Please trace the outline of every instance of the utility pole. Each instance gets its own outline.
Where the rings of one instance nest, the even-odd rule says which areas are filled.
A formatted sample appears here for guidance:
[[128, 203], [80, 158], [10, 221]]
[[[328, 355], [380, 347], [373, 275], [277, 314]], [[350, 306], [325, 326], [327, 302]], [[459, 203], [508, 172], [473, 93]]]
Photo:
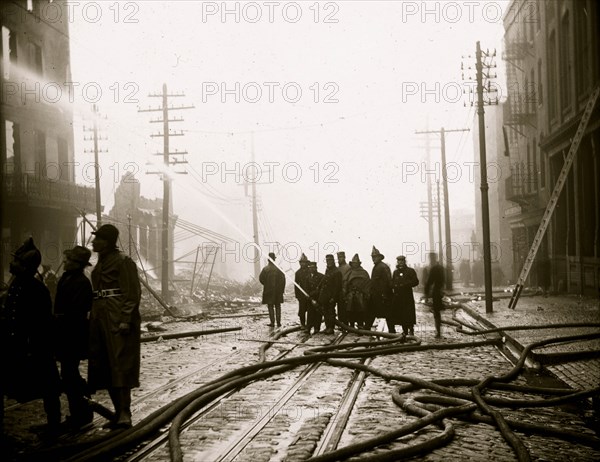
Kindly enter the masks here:
[[[484, 101], [484, 91], [493, 92], [490, 86], [490, 78], [497, 77], [489, 75], [489, 69], [497, 66], [494, 64], [485, 62], [486, 58], [494, 58], [496, 55], [495, 49], [492, 55], [489, 51], [483, 52], [481, 49], [479, 40], [476, 44], [476, 71], [477, 93], [477, 108], [479, 136], [481, 189], [483, 245], [486, 313], [492, 313], [493, 311], [490, 237], [489, 210], [487, 172], [485, 129], [484, 104], [497, 104], [499, 99]], [[486, 90], [483, 82], [484, 76], [488, 81], [488, 86]], [[483, 71], [485, 66], [486, 72]]]
[[101, 200], [100, 177], [99, 153], [106, 153], [106, 150], [99, 150], [98, 145], [98, 141], [101, 139], [98, 135], [98, 122], [99, 114], [97, 105], [93, 104], [92, 108], [93, 118], [93, 129], [83, 129], [86, 131], [92, 131], [92, 137], [88, 138], [84, 137], [84, 140], [93, 141], [93, 151], [88, 150], [84, 150], [85, 153], [93, 152], [94, 156], [95, 184], [95, 193], [97, 225], [98, 229], [102, 224], [102, 211]]
[[441, 213], [441, 206], [440, 187], [439, 180], [436, 180], [437, 188], [437, 214], [438, 220], [439, 252], [439, 261], [443, 263], [443, 250], [442, 252], [443, 244], [442, 232]]
[[[451, 132], [462, 132], [469, 131], [469, 129], [453, 129], [447, 130], [443, 127], [439, 130], [434, 130], [416, 131], [415, 134], [420, 134], [439, 133], [441, 137], [441, 168], [443, 188], [444, 204], [445, 232], [445, 244], [446, 254], [445, 258], [446, 280], [446, 290], [452, 290], [453, 286], [452, 251], [451, 229], [450, 220], [450, 212], [448, 186], [447, 175], [446, 155], [445, 142], [445, 134]], [[440, 261], [442, 261], [442, 254], [440, 254]]]
[[[170, 183], [169, 166], [179, 164], [186, 164], [187, 160], [175, 158], [173, 161], [169, 156], [178, 155], [184, 156], [188, 152], [184, 151], [169, 152], [169, 140], [171, 136], [183, 136], [183, 132], [170, 132], [169, 125], [170, 122], [182, 122], [184, 118], [177, 118], [169, 119], [169, 111], [175, 110], [190, 109], [194, 108], [194, 105], [188, 106], [168, 107], [168, 98], [173, 97], [181, 97], [186, 96], [182, 93], [172, 94], [168, 94], [166, 82], [162, 87], [162, 93], [158, 94], [150, 94], [149, 97], [160, 97], [162, 100], [162, 106], [143, 110], [138, 110], [138, 112], [162, 112], [162, 119], [150, 120], [151, 123], [163, 123], [163, 133], [151, 134], [151, 137], [163, 137], [163, 153], [157, 153], [154, 155], [163, 156], [164, 172], [146, 172], [152, 174], [161, 174], [163, 182], [162, 240], [161, 245], [162, 249], [161, 284], [162, 297], [168, 303], [170, 302], [169, 289], [169, 268], [170, 264], [169, 257], [169, 217], [171, 210]], [[176, 172], [185, 174], [188, 172]]]
[[128, 252], [130, 259], [132, 255], [132, 244], [131, 225], [131, 214], [129, 213], [127, 214], [128, 226]]
[[[260, 266], [259, 242], [258, 231], [257, 200], [256, 193], [256, 179], [253, 180], [251, 185], [252, 191], [252, 211], [253, 227], [254, 253], [254, 272], [255, 280], [258, 281], [261, 269]], [[255, 161], [254, 144], [254, 132], [251, 135], [251, 161], [253, 165]]]
[[[429, 244], [429, 248], [432, 252], [434, 248], [434, 232], [433, 223], [432, 186], [431, 179], [430, 175], [427, 175], [427, 184], [426, 182], [427, 190], [427, 201], [428, 205], [427, 209], [428, 213], [428, 218]], [[430, 138], [428, 133], [426, 139], [426, 160], [427, 170], [429, 171], [431, 165], [430, 148]]]

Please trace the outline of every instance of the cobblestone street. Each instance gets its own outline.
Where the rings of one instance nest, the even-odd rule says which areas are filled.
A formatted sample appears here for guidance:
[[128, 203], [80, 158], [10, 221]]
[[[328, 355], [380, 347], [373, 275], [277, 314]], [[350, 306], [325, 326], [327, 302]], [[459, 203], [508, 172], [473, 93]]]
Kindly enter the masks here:
[[[313, 456], [337, 418], [355, 373], [351, 369], [320, 364], [304, 382], [294, 385], [307, 366], [251, 384], [218, 403], [181, 433], [181, 446], [187, 460], [200, 461], [227, 460], [250, 461], [303, 461]], [[134, 424], [160, 407], [225, 373], [258, 361], [261, 342], [268, 339], [270, 333], [262, 306], [249, 310], [254, 316], [213, 319], [199, 322], [173, 322], [164, 324], [169, 333], [241, 326], [242, 330], [211, 335], [143, 343], [142, 386], [134, 391], [133, 406]], [[502, 375], [511, 369], [513, 365], [497, 347], [489, 345], [455, 350], [431, 350], [400, 353], [375, 357], [368, 363], [373, 368], [395, 374], [427, 379], [469, 378], [479, 381], [490, 375]], [[341, 432], [338, 447], [354, 444], [416, 420], [392, 402], [392, 392], [400, 383], [367, 374]], [[512, 450], [493, 426], [454, 420], [455, 435], [451, 442], [422, 456], [417, 460], [517, 460]], [[588, 399], [583, 406], [567, 405], [556, 407], [504, 410], [505, 418], [593, 435], [594, 416]], [[548, 372], [531, 370], [514, 382], [522, 385], [590, 387], [597, 379], [596, 359], [550, 366]], [[41, 403], [36, 401], [23, 405], [7, 402], [5, 425], [13, 448], [24, 453], [44, 447], [35, 434], [26, 431], [30, 425], [43, 422]], [[519, 433], [534, 460], [552, 460], [591, 461], [600, 458], [599, 449], [550, 437]], [[415, 334], [425, 345], [439, 345], [483, 340], [457, 332], [454, 326], [444, 325], [442, 339], [434, 339], [433, 319], [428, 307], [418, 304]], [[300, 355], [309, 348], [329, 343], [333, 337], [320, 334], [308, 338], [300, 332], [293, 332], [275, 342], [267, 352], [267, 361], [296, 348], [292, 355]], [[378, 454], [426, 441], [441, 431], [431, 426], [389, 444], [379, 446], [370, 453]], [[504, 326], [530, 322], [525, 308], [536, 300], [530, 299], [516, 312], [505, 313], [500, 307], [491, 317], [493, 322]], [[295, 303], [285, 303], [283, 309], [283, 329], [296, 324]], [[170, 461], [168, 447], [164, 445], [148, 455], [143, 460]], [[85, 440], [107, 433], [100, 428], [105, 419], [99, 418], [94, 428], [87, 433], [70, 437]], [[526, 335], [513, 330], [514, 336], [525, 343], [542, 338], [539, 330]], [[486, 316], [472, 303], [464, 309], [473, 314], [472, 323]], [[495, 390], [488, 393], [493, 396], [525, 398], [523, 394]], [[110, 408], [108, 396], [100, 392], [93, 399]], [[342, 342], [349, 343], [366, 340], [350, 333]], [[593, 320], [593, 309], [588, 313], [581, 309], [581, 320]], [[552, 304], [548, 304], [547, 316], [539, 322], [552, 323], [555, 319], [549, 314]], [[442, 318], [452, 323], [452, 310], [445, 309]], [[282, 397], [292, 385], [294, 390], [287, 399]], [[65, 444], [71, 438], [66, 434], [61, 440]], [[555, 336], [569, 333], [552, 331]], [[416, 395], [432, 394], [423, 390]], [[23, 456], [13, 454], [15, 461]]]

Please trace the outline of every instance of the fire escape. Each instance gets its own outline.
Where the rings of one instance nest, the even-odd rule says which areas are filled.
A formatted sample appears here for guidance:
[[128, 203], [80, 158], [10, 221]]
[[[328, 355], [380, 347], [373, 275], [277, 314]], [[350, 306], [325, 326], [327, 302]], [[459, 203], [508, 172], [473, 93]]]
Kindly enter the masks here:
[[525, 130], [527, 126], [536, 128], [536, 109], [538, 102], [538, 92], [534, 82], [528, 82], [525, 67], [525, 58], [534, 56], [531, 51], [532, 43], [517, 33], [514, 38], [506, 37], [503, 58], [506, 63], [507, 87], [507, 99], [503, 107], [503, 114], [504, 124], [510, 133], [509, 139], [511, 158], [510, 174], [505, 180], [505, 194], [507, 200], [518, 204], [524, 208], [537, 207], [537, 172], [524, 160], [519, 149], [521, 138], [526, 138]]

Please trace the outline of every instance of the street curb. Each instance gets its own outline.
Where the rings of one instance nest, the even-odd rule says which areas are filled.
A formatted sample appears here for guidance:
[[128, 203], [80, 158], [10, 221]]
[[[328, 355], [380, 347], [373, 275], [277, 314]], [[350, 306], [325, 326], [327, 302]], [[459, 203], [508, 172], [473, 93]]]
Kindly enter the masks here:
[[[522, 344], [509, 334], [503, 331], [497, 332], [503, 339], [503, 352], [514, 362], [516, 362], [525, 348]], [[470, 302], [459, 303], [459, 309], [462, 309], [469, 316], [488, 329], [496, 329], [498, 327], [477, 312], [476, 309], [470, 306]], [[535, 359], [535, 354], [529, 353], [526, 358], [525, 363], [526, 367], [540, 371], [543, 367], [541, 363]]]

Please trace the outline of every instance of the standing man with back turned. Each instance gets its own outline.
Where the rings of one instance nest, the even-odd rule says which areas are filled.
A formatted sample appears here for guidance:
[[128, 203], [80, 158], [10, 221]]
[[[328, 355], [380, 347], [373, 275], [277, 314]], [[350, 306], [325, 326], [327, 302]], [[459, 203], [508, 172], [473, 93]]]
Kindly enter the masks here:
[[263, 286], [263, 296], [262, 303], [268, 306], [270, 322], [267, 326], [273, 327], [276, 321], [279, 328], [281, 325], [281, 303], [283, 303], [283, 294], [285, 290], [285, 275], [274, 263], [276, 256], [271, 251], [268, 263], [262, 270], [259, 276], [259, 281]]
[[137, 267], [133, 260], [119, 251], [116, 245], [119, 232], [113, 225], [105, 224], [93, 232], [95, 238], [92, 242], [93, 250], [99, 254], [98, 262], [92, 273], [92, 281], [94, 292], [94, 299], [90, 317], [90, 354], [88, 370], [88, 382], [91, 390], [107, 389], [115, 409], [115, 418], [106, 426], [111, 429], [132, 427], [131, 404], [131, 389], [139, 386], [140, 358], [140, 328], [141, 320], [139, 309], [141, 291]]

